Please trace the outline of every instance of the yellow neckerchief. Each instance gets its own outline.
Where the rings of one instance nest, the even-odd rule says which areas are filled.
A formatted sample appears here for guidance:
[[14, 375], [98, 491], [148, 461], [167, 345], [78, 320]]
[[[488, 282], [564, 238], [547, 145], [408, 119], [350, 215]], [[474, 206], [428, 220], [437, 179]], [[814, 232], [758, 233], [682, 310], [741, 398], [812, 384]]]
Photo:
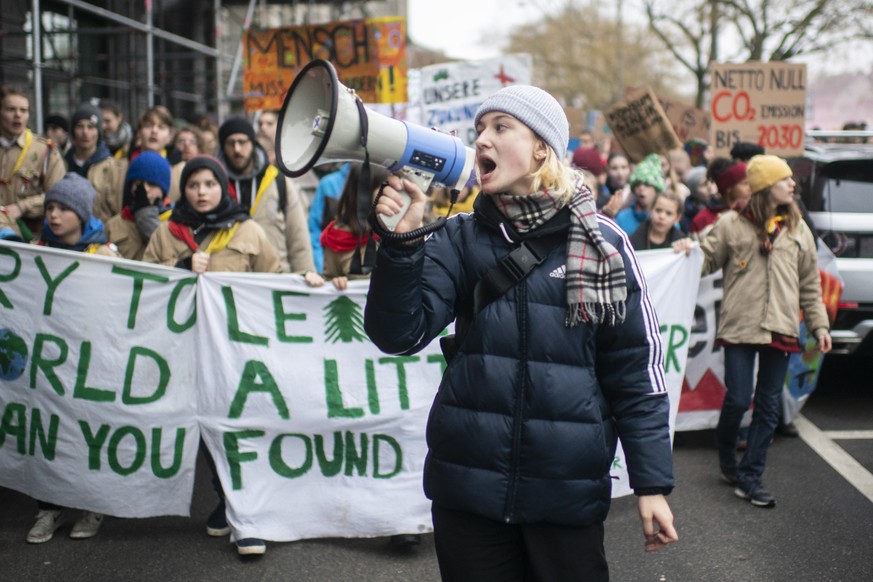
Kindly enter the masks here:
[[262, 181], [258, 188], [255, 199], [250, 210], [250, 216], [254, 216], [256, 210], [266, 189], [273, 183], [279, 172], [276, 166], [272, 165], [269, 165], [265, 173]]
[[0, 183], [7, 184], [11, 181], [15, 174], [20, 168], [31, 146], [33, 138], [32, 132], [27, 128], [25, 128], [24, 137], [25, 135], [25, 143], [19, 156], [15, 163], [11, 173], [7, 178], [0, 179]]
[[766, 229], [767, 233], [772, 235], [777, 229], [777, 225], [785, 220], [785, 217], [782, 215], [776, 215], [768, 220], [766, 225]]
[[96, 254], [96, 251], [103, 245], [95, 243], [88, 246], [84, 251], [87, 254]]
[[168, 221], [173, 211], [172, 207], [171, 209], [166, 210], [162, 213], [160, 213], [159, 217], [162, 222], [164, 222]]
[[236, 222], [233, 227], [219, 230], [210, 242], [205, 251], [208, 254], [214, 254], [224, 249], [229, 243], [241, 222]]

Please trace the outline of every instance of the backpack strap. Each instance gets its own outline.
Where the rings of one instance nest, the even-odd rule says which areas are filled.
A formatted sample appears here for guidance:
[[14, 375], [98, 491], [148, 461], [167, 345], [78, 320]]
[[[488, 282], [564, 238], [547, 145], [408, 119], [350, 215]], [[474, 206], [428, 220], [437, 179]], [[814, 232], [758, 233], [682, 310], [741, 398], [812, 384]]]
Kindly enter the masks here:
[[567, 230], [562, 230], [540, 238], [534, 238], [522, 241], [520, 245], [505, 256], [480, 279], [474, 289], [474, 315], [477, 314], [489, 304], [503, 295], [527, 276], [534, 268], [545, 260], [551, 250], [567, 239]]

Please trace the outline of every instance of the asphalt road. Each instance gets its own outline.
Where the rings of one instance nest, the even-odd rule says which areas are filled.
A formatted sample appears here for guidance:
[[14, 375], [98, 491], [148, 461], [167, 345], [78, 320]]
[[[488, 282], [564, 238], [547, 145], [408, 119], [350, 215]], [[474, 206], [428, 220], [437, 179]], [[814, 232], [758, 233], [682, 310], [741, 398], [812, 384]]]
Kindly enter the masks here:
[[[803, 410], [801, 439], [777, 437], [771, 449], [764, 481], [779, 501], [776, 509], [760, 509], [734, 497], [731, 488], [719, 480], [711, 430], [679, 434], [674, 456], [678, 487], [670, 498], [681, 540], [657, 554], [646, 554], [633, 497], [615, 500], [606, 528], [612, 580], [633, 582], [690, 581], [814, 582], [835, 581], [857, 582], [873, 580], [873, 377], [869, 360], [826, 359], [822, 382]], [[79, 542], [68, 538], [69, 527], [61, 529], [49, 543], [33, 546], [23, 541], [36, 512], [35, 503], [22, 494], [0, 487], [0, 580], [135, 580], [167, 582], [208, 580], [373, 581], [434, 581], [439, 579], [432, 537], [424, 535], [420, 546], [397, 549], [385, 539], [332, 539], [270, 544], [266, 556], [242, 560], [226, 539], [209, 538], [204, 534], [205, 521], [215, 501], [204, 466], [199, 467], [191, 518], [107, 519], [97, 537]]]

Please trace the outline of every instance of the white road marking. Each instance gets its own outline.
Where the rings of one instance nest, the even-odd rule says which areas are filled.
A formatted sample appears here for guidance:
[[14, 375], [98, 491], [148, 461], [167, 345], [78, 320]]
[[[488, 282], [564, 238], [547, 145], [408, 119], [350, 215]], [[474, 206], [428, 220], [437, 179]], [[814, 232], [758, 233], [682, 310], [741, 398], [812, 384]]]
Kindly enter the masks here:
[[862, 430], [853, 431], [849, 430], [845, 431], [838, 431], [823, 431], [824, 435], [834, 440], [873, 440], [873, 431], [867, 430], [866, 431]]
[[824, 432], [803, 416], [799, 414], [794, 422], [797, 427], [803, 441], [830, 465], [863, 495], [873, 502], [873, 475], [862, 465], [831, 439], [830, 433], [873, 433], [873, 431], [834, 431]]

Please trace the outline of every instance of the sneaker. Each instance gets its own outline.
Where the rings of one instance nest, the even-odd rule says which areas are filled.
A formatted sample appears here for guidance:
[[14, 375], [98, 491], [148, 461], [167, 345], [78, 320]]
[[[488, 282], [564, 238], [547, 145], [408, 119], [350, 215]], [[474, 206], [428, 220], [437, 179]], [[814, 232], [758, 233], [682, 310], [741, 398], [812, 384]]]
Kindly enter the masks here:
[[776, 503], [776, 498], [760, 485], [753, 486], [748, 489], [739, 483], [733, 492], [737, 497], [748, 500], [753, 505], [758, 507], [767, 508], [775, 507]]
[[26, 540], [28, 543], [37, 544], [44, 543], [52, 539], [54, 533], [63, 523], [63, 510], [40, 510], [37, 515], [35, 523], [28, 533]]
[[238, 554], [242, 556], [253, 555], [263, 555], [266, 551], [266, 545], [264, 540], [253, 538], [245, 538], [237, 541], [236, 543]]
[[728, 469], [722, 468], [720, 471], [720, 476], [723, 481], [729, 485], [735, 486], [738, 484], [739, 480], [735, 469]]
[[799, 431], [793, 422], [785, 423], [785, 424], [781, 423], [777, 426], [776, 432], [782, 436], [791, 438], [795, 438], [799, 437]]
[[74, 525], [68, 537], [75, 539], [86, 539], [96, 536], [103, 521], [103, 514], [86, 511], [84, 511], [82, 516]]
[[396, 535], [392, 535], [390, 539], [390, 543], [395, 546], [402, 547], [409, 547], [421, 544], [421, 536], [416, 534], [398, 534]]
[[225, 503], [221, 501], [207, 519], [206, 534], [213, 537], [222, 537], [230, 534], [230, 528], [226, 518], [226, 508]]

